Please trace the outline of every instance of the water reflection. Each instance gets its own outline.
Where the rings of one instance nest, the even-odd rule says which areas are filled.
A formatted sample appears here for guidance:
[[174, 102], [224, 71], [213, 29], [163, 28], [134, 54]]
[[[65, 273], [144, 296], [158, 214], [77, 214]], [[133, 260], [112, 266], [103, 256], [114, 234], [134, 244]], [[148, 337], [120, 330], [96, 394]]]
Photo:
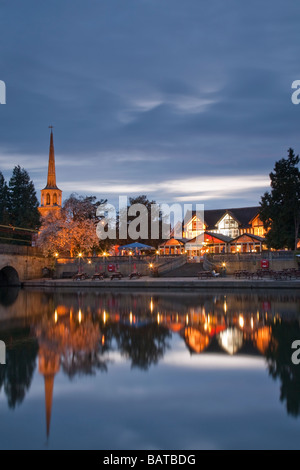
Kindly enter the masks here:
[[175, 335], [180, 339], [191, 355], [221, 354], [231, 356], [264, 356], [270, 376], [280, 381], [280, 399], [285, 405], [288, 414], [297, 417], [300, 413], [300, 367], [291, 363], [291, 344], [296, 339], [300, 339], [299, 315], [300, 295], [292, 291], [255, 293], [251, 292], [213, 293], [144, 292], [132, 293], [115, 292], [107, 293], [86, 290], [74, 292], [22, 290], [14, 293], [0, 293], [0, 339], [5, 341], [7, 348], [6, 367], [0, 367], [0, 390], [4, 391], [9, 409], [22, 403], [29, 389], [36, 369], [44, 378], [46, 421], [46, 431], [49, 435], [55, 377], [60, 372], [72, 379], [76, 376], [91, 375], [107, 371], [110, 366], [112, 353], [117, 351], [134, 368], [146, 371], [163, 360], [164, 356], [171, 346], [171, 338]]

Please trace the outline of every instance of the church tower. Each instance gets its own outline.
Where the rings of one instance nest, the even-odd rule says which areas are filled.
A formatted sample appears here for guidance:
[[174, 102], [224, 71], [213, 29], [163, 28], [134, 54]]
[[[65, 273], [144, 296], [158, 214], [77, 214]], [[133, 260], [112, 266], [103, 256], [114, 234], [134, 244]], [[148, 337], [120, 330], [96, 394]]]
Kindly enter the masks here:
[[47, 215], [51, 212], [60, 211], [62, 204], [62, 191], [57, 187], [56, 182], [55, 158], [54, 151], [53, 137], [52, 126], [50, 126], [51, 131], [50, 138], [49, 158], [48, 167], [47, 185], [41, 191], [41, 204], [39, 208], [40, 213], [43, 217]]

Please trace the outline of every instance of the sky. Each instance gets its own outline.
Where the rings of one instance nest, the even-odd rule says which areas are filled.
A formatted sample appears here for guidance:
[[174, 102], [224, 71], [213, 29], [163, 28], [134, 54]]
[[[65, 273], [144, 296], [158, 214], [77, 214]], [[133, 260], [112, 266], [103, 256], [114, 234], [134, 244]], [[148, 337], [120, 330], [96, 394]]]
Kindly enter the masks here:
[[53, 125], [57, 181], [65, 199], [72, 193], [98, 196], [116, 205], [119, 195], [131, 197], [143, 194], [160, 203], [203, 204], [206, 209], [240, 207], [258, 205], [261, 197], [269, 188], [269, 174], [278, 160], [286, 157], [290, 146], [299, 154], [300, 107], [292, 103], [292, 82], [300, 79], [300, 44], [299, 37], [300, 3], [293, 0], [255, 0], [248, 2], [229, 0], [59, 0], [44, 2], [36, 0], [0, 0], [0, 79], [6, 84], [6, 104], [0, 105], [0, 169], [8, 181], [16, 164], [27, 170], [39, 195], [46, 182], [49, 146], [49, 125]]

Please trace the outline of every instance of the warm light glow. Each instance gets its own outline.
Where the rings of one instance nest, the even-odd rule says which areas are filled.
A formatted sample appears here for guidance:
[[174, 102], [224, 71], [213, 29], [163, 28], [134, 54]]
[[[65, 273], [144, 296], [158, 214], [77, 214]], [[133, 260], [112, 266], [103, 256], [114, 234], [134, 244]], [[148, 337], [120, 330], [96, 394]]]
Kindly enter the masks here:
[[131, 311], [129, 316], [130, 324], [132, 324], [133, 319], [133, 315]]
[[149, 267], [152, 268], [153, 266], [152, 262], [151, 264], [150, 262]]
[[88, 264], [91, 264], [91, 260], [88, 260]]
[[56, 259], [59, 255], [59, 253], [57, 251], [55, 254]]
[[105, 310], [104, 309], [103, 316], [103, 323], [105, 324], [107, 319], [107, 315]]
[[157, 323], [160, 324], [160, 315], [158, 312], [157, 317]]
[[132, 252], [130, 250], [129, 255], [130, 256], [132, 256]]
[[243, 334], [241, 331], [237, 330], [234, 328], [229, 328], [224, 331], [223, 331], [219, 334], [218, 341], [222, 348], [223, 348], [231, 355], [236, 353], [241, 347], [243, 343]]
[[103, 252], [103, 255], [104, 257], [108, 255], [107, 254], [106, 252]]
[[105, 343], [105, 337], [106, 336], [102, 335], [102, 345], [106, 344]]
[[239, 325], [242, 329], [244, 326], [244, 320], [243, 315], [239, 315]]
[[157, 250], [156, 252], [157, 256], [159, 254], [159, 250]]
[[186, 324], [187, 326], [189, 322], [189, 318], [187, 314], [186, 316]]
[[150, 310], [152, 314], [153, 312], [154, 306], [152, 298], [151, 297], [150, 306]]
[[81, 257], [82, 257], [82, 253], [79, 253], [78, 256]]
[[226, 265], [225, 261], [224, 263], [223, 261], [222, 266], [225, 267]]
[[57, 310], [55, 310], [54, 318], [55, 322], [56, 323], [57, 323], [58, 317]]
[[78, 314], [78, 320], [80, 324], [82, 320], [82, 313], [80, 308]]
[[225, 315], [227, 312], [227, 303], [225, 299], [223, 306], [224, 311]]
[[254, 325], [253, 317], [251, 317], [251, 322], [250, 320], [251, 324], [251, 329], [253, 329]]

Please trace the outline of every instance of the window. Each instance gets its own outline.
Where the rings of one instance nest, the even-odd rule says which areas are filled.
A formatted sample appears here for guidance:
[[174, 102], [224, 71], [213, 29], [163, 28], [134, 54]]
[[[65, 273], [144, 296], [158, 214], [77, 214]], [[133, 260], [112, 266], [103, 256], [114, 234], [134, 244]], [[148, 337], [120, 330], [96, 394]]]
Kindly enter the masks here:
[[53, 198], [53, 204], [57, 204], [57, 195], [58, 194], [54, 193]]
[[51, 194], [47, 193], [46, 198], [46, 205], [50, 205], [50, 195]]

